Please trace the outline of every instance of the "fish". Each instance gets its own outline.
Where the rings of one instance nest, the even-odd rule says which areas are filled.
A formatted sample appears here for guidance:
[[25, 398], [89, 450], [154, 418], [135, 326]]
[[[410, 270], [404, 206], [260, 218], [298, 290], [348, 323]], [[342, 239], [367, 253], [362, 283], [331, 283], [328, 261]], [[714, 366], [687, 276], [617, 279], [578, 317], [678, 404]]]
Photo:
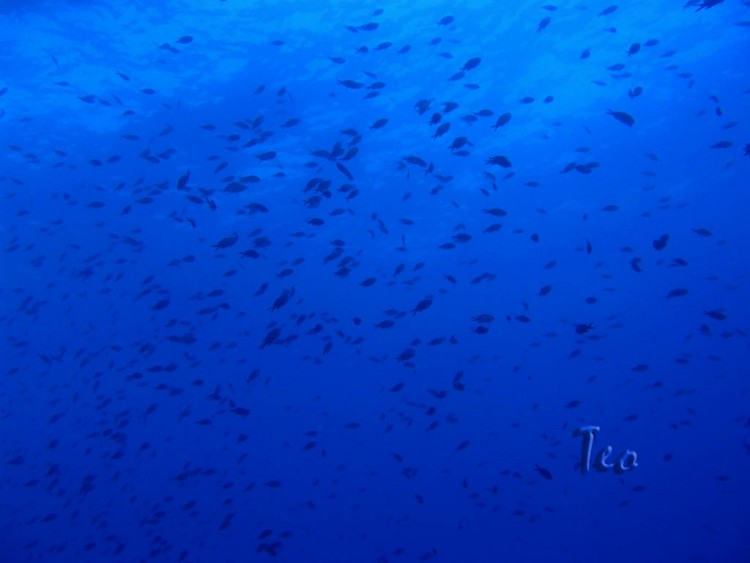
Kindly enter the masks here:
[[618, 121], [628, 126], [628, 127], [632, 127], [635, 123], [635, 119], [629, 114], [625, 112], [619, 111], [608, 110], [607, 114], [612, 116]]
[[663, 250], [666, 246], [670, 238], [669, 234], [663, 234], [657, 239], [652, 242], [653, 248], [656, 250]]
[[430, 297], [419, 301], [416, 305], [411, 311], [413, 315], [424, 311], [431, 307], [433, 301]]
[[727, 316], [723, 311], [716, 309], [713, 310], [705, 311], [704, 314], [712, 319], [721, 321], [726, 320]]
[[511, 161], [506, 157], [502, 155], [496, 155], [488, 158], [486, 162], [487, 164], [500, 166], [504, 168], [508, 168], [512, 167]]
[[703, 0], [698, 6], [696, 10], [695, 11], [697, 12], [702, 10], [711, 8], [723, 3], [724, 0]]
[[186, 187], [189, 181], [190, 177], [190, 172], [188, 169], [178, 180], [176, 185], [176, 189], [179, 190], [184, 190]]
[[730, 141], [725, 140], [723, 141], [719, 141], [710, 145], [710, 148], [717, 149], [724, 149], [729, 148], [734, 144]]
[[[4, 479], [14, 490], [3, 559], [44, 560], [64, 551], [81, 560], [214, 560], [218, 546], [230, 546], [225, 559], [353, 559], [451, 560], [488, 558], [465, 522], [488, 517], [512, 530], [548, 529], [563, 507], [547, 481], [566, 483], [578, 469], [564, 438], [570, 426], [606, 419], [615, 453], [643, 447], [647, 429], [666, 425], [692, 446], [691, 457], [655, 441], [644, 464], [682, 474], [685, 487], [702, 486], [684, 463], [712, 459], [704, 400], [714, 384], [739, 398], [748, 329], [743, 306], [742, 182], [750, 153], [741, 101], [750, 93], [740, 79], [743, 67], [721, 53], [740, 52], [747, 18], [727, 3], [684, 0], [685, 10], [635, 12], [627, 5], [537, 5], [535, 13], [496, 9], [478, 16], [458, 3], [442, 12], [416, 9], [412, 34], [389, 7], [360, 5], [357, 10], [262, 10], [262, 22], [236, 3], [219, 0], [181, 11], [167, 29], [146, 17], [119, 26], [107, 9], [95, 13], [114, 45], [95, 56], [54, 47], [55, 54], [11, 42], [0, 88], [0, 114], [6, 135], [3, 173], [4, 345], [0, 414], [11, 431], [2, 446]], [[717, 542], [682, 546], [679, 556], [716, 560], [732, 526], [722, 511], [711, 512]], [[635, 475], [587, 475], [626, 506], [630, 492], [646, 491]], [[15, 35], [28, 37], [46, 2], [11, 9]], [[555, 470], [506, 454], [498, 445], [509, 436]], [[747, 430], [750, 420], [740, 400], [726, 402], [724, 421]], [[736, 487], [743, 475], [729, 462], [705, 487]], [[319, 549], [308, 524], [332, 514], [354, 514], [344, 527], [317, 526]], [[689, 18], [691, 50], [683, 52], [674, 32]], [[541, 81], [530, 63], [546, 59], [560, 63]], [[65, 45], [63, 31], [44, 26], [49, 45]], [[750, 451], [750, 436], [733, 452], [728, 440], [724, 459]], [[366, 528], [374, 507], [383, 526], [376, 533]], [[456, 526], [421, 527], [427, 515]], [[525, 558], [544, 561], [543, 550], [530, 546]], [[201, 33], [229, 20], [222, 36]], [[120, 518], [118, 507], [127, 504], [138, 518]], [[638, 559], [632, 546], [623, 543], [622, 554]], [[481, 417], [495, 407], [508, 417]], [[723, 50], [710, 49], [719, 30]], [[565, 551], [564, 537], [547, 550]], [[675, 528], [689, 519], [676, 513]]]
[[670, 299], [672, 298], [681, 297], [687, 295], [689, 291], [687, 288], [676, 288], [671, 290], [667, 293], [666, 298]]
[[221, 250], [232, 247], [233, 245], [237, 243], [239, 239], [239, 236], [236, 232], [231, 235], [223, 238], [213, 245], [214, 250]]
[[640, 96], [643, 92], [643, 88], [640, 86], [636, 86], [628, 91], [628, 94], [629, 98], [634, 99]]
[[493, 127], [495, 131], [500, 128], [509, 123], [512, 118], [512, 114], [509, 112], [505, 112], [499, 116], [495, 123]]
[[480, 64], [482, 60], [480, 57], [473, 57], [468, 59], [460, 69], [465, 72], [477, 68]]
[[538, 465], [535, 465], [534, 470], [541, 476], [546, 480], [553, 480], [553, 476], [551, 472], [547, 469]]
[[338, 83], [346, 88], [351, 89], [360, 89], [366, 86], [365, 84], [354, 80], [349, 79], [337, 80]]

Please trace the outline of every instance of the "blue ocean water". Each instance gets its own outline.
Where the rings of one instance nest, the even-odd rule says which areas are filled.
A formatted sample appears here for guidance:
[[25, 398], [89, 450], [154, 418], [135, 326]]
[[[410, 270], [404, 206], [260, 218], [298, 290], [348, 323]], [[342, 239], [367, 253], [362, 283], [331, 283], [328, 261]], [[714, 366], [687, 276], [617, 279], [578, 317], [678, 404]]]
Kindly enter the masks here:
[[2, 365], [0, 379], [0, 561], [5, 562], [601, 562], [750, 561], [750, 405], [747, 375], [750, 130], [750, 2], [735, 0], [596, 2], [464, 2], [19, 0], [0, 2], [0, 185]]

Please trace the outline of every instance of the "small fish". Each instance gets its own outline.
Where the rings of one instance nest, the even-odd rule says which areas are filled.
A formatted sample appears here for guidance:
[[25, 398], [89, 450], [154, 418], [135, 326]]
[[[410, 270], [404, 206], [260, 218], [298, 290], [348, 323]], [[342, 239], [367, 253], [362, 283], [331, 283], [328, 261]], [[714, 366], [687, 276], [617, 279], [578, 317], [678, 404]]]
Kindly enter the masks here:
[[369, 23], [359, 26], [358, 29], [364, 31], [373, 31], [379, 28], [379, 23], [375, 22], [369, 22]]
[[259, 347], [261, 350], [265, 348], [269, 345], [277, 341], [281, 333], [281, 329], [277, 327], [270, 330], [266, 335], [261, 343]]
[[365, 85], [363, 83], [348, 79], [344, 80], [338, 80], [337, 82], [341, 85], [347, 88], [352, 89], [359, 89], [364, 87]]
[[190, 178], [190, 171], [188, 170], [179, 178], [177, 184], [176, 189], [178, 190], [184, 190]]
[[455, 448], [457, 452], [465, 449], [470, 445], [470, 441], [469, 440], [465, 440], [458, 444], [459, 445]]
[[553, 476], [551, 472], [547, 469], [538, 465], [535, 465], [534, 470], [541, 475], [544, 479], [548, 480], [552, 480]]
[[427, 309], [432, 305], [432, 299], [427, 298], [418, 302], [417, 304], [411, 312], [414, 315]]
[[634, 99], [642, 94], [643, 90], [642, 86], [637, 86], [627, 92], [630, 99]]
[[496, 130], [510, 122], [512, 115], [510, 112], [506, 112], [499, 116], [494, 126], [494, 130]]
[[721, 321], [726, 320], [727, 317], [726, 314], [719, 310], [709, 310], [711, 311], [706, 311], [704, 314], [715, 320], [719, 320]]
[[220, 240], [215, 244], [213, 246], [214, 249], [219, 250], [231, 247], [237, 242], [239, 238], [237, 232], [232, 235], [224, 238]]
[[719, 149], [723, 149], [731, 147], [733, 143], [730, 141], [725, 141], [720, 141], [710, 145], [710, 148]]
[[619, 111], [608, 110], [607, 114], [612, 116], [617, 120], [631, 128], [635, 123], [634, 118], [629, 114], [625, 112]]
[[512, 165], [508, 158], [502, 155], [495, 155], [497, 156], [492, 156], [487, 159], [486, 163], [492, 165], [496, 165], [500, 166], [504, 168], [508, 168], [512, 167]]
[[256, 158], [261, 161], [266, 161], [271, 160], [275, 158], [277, 154], [276, 151], [267, 151], [256, 155]]
[[449, 148], [452, 151], [460, 149], [465, 146], [468, 142], [468, 139], [463, 136], [459, 136], [461, 137], [456, 137], [452, 143]]
[[655, 250], [663, 250], [666, 246], [669, 239], [670, 238], [668, 234], [663, 234], [661, 237], [653, 241], [653, 246]]
[[507, 216], [508, 212], [503, 209], [499, 208], [491, 208], [487, 209], [484, 209], [483, 212], [490, 215], [497, 217], [502, 217]]
[[466, 61], [466, 62], [461, 68], [462, 71], [468, 71], [478, 67], [481, 62], [482, 59], [479, 57], [474, 57]]
[[450, 128], [451, 124], [448, 122], [443, 122], [435, 131], [435, 132], [431, 138], [436, 139], [444, 135]]
[[373, 129], [379, 129], [383, 127], [388, 123], [388, 119], [386, 118], [381, 118], [377, 120], [368, 128]]
[[688, 289], [686, 288], [676, 288], [671, 290], [670, 290], [666, 296], [667, 299], [684, 296], [688, 294]]
[[700, 11], [704, 9], [708, 9], [713, 7], [723, 2], [723, 0], [704, 0], [698, 7], [696, 11]]

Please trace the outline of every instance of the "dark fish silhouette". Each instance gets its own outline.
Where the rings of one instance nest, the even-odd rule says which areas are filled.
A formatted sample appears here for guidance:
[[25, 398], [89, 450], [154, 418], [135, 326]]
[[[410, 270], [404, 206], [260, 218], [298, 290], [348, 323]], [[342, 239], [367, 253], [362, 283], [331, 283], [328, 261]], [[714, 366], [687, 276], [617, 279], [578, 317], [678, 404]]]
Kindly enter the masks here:
[[411, 312], [414, 314], [424, 311], [431, 306], [433, 302], [429, 297], [418, 302], [417, 304]]
[[217, 243], [213, 245], [213, 248], [217, 250], [221, 250], [232, 246], [238, 242], [239, 238], [237, 233], [232, 234], [234, 235], [220, 239]]
[[698, 6], [696, 10], [696, 12], [704, 9], [708, 9], [722, 3], [725, 0], [703, 0]]
[[670, 238], [668, 234], [663, 234], [662, 236], [652, 242], [652, 244], [655, 250], [663, 250], [666, 246]]
[[545, 479], [548, 480], [552, 480], [553, 476], [551, 472], [547, 469], [538, 465], [535, 465], [534, 470]]
[[470, 59], [466, 61], [466, 62], [461, 68], [462, 71], [468, 71], [478, 67], [481, 62], [482, 59], [479, 57], [474, 57]]
[[688, 294], [688, 289], [686, 288], [677, 288], [669, 291], [666, 296], [668, 298], [682, 297]]
[[492, 156], [487, 159], [486, 163], [491, 165], [495, 165], [507, 168], [511, 167], [512, 165], [509, 159], [502, 155], [495, 155], [497, 156]]
[[179, 178], [176, 187], [177, 190], [181, 190], [185, 189], [190, 178], [190, 171], [188, 170]]
[[619, 111], [608, 110], [606, 114], [610, 115], [620, 122], [630, 127], [632, 127], [635, 123], [634, 118], [629, 114], [625, 112]]

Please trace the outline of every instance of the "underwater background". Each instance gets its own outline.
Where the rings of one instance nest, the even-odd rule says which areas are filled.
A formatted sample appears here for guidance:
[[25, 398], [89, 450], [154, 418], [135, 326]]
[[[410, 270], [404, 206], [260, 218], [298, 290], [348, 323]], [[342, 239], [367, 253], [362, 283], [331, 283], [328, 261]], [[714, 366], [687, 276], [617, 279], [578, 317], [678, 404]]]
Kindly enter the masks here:
[[750, 561], [750, 427], [748, 254], [750, 250], [750, 2], [737, 0], [597, 2], [413, 1], [21, 0], [0, 2], [0, 323], [0, 562], [339, 562]]

